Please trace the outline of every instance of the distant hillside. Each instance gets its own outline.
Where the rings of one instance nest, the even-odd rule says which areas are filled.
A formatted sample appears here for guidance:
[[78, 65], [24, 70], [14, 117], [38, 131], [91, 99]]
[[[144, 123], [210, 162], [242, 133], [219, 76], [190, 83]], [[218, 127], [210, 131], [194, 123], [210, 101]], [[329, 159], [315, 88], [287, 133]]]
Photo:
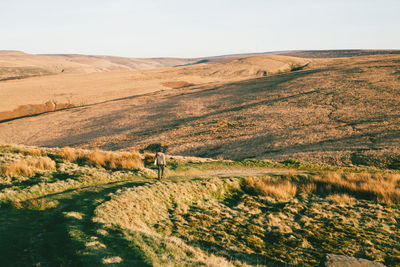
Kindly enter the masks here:
[[[294, 158], [323, 161], [338, 164], [362, 164], [399, 169], [400, 113], [398, 106], [400, 102], [400, 55], [376, 55], [370, 56], [336, 59], [313, 59], [305, 69], [271, 75], [266, 67], [267, 76], [255, 79], [258, 68], [249, 69], [249, 65], [260, 59], [256, 57], [237, 61], [236, 66], [243, 64], [243, 68], [231, 69], [233, 62], [222, 65], [203, 65], [175, 68], [174, 77], [193, 83], [189, 78], [196, 74], [211, 79], [215, 74], [215, 81], [223, 81], [223, 77], [228, 77], [224, 83], [219, 83], [201, 84], [155, 92], [43, 115], [0, 124], [0, 139], [6, 142], [45, 146], [63, 146], [68, 145], [84, 147], [97, 146], [108, 149], [118, 149], [132, 147], [140, 149], [152, 144], [162, 143], [168, 146], [170, 154], [192, 155], [211, 157], [223, 156], [228, 159], [259, 158], [285, 159]], [[247, 79], [236, 82], [228, 82], [239, 74], [250, 74]]]
[[82, 73], [102, 72], [136, 70], [142, 70], [147, 69], [194, 65], [205, 63], [223, 63], [252, 56], [263, 55], [280, 55], [304, 58], [327, 58], [350, 57], [380, 54], [399, 54], [400, 50], [319, 50], [297, 51], [282, 51], [255, 53], [250, 53], [197, 58], [170, 58], [166, 57], [156, 58], [133, 58], [110, 56], [82, 55], [78, 54], [30, 54], [19, 51], [0, 50], [0, 81], [26, 78], [31, 77], [64, 73], [71, 73], [75, 74]]
[[351, 50], [317, 50], [295, 51], [291, 51], [279, 52], [279, 54], [290, 56], [306, 58], [329, 58], [350, 57], [365, 56], [372, 55], [395, 54], [400, 54], [400, 50], [366, 50], [355, 49]]
[[226, 83], [268, 75], [278, 72], [288, 71], [293, 67], [306, 65], [308, 61], [300, 58], [271, 55], [235, 59], [230, 58], [227, 62], [203, 63], [190, 66], [185, 66], [170, 68], [159, 68], [148, 70], [138, 70], [116, 71], [71, 74], [65, 73], [5, 81], [0, 81], [1, 86], [0, 97], [0, 121], [6, 120], [27, 115], [32, 115], [56, 110], [60, 107], [89, 105], [133, 96], [192, 85], [201, 85], [213, 83]]
[[156, 68], [187, 64], [197, 61], [193, 59], [173, 58], [130, 58], [107, 56], [99, 56], [83, 55], [65, 54], [37, 55], [29, 54], [17, 51], [0, 51], [0, 80], [20, 79], [28, 77], [45, 75], [63, 73], [85, 73], [111, 71], [131, 70]]

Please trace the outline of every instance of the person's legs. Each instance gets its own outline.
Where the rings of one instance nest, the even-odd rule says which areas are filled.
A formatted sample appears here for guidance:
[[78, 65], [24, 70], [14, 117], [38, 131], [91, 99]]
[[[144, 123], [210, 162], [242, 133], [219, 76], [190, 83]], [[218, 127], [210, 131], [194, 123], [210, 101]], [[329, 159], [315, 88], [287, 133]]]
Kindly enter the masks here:
[[164, 170], [165, 166], [163, 165], [161, 165], [161, 178], [164, 178]]
[[160, 181], [161, 177], [161, 173], [162, 165], [158, 165], [158, 178]]

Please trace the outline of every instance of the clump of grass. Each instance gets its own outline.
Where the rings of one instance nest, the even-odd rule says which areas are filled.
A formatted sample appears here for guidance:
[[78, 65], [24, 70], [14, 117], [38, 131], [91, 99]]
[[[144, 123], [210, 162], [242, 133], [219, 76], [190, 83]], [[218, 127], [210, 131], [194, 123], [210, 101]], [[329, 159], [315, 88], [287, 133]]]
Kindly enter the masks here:
[[20, 176], [30, 177], [34, 175], [39, 170], [55, 170], [56, 166], [54, 161], [47, 157], [42, 157], [38, 158], [29, 158], [25, 160], [21, 160], [7, 164], [0, 165], [0, 175], [7, 177]]
[[10, 206], [15, 209], [21, 209], [40, 210], [44, 210], [56, 207], [58, 203], [57, 201], [50, 201], [43, 198], [39, 198], [41, 199], [29, 199], [25, 201], [12, 201], [10, 202]]
[[331, 199], [333, 202], [335, 197], [338, 199], [339, 195], [343, 194], [362, 199], [373, 200], [382, 203], [390, 204], [395, 203], [400, 203], [400, 174], [379, 172], [373, 173], [364, 172], [358, 173], [329, 172], [318, 175], [298, 176], [290, 172], [285, 178], [278, 181], [272, 179], [268, 177], [260, 178], [254, 178], [250, 177], [245, 179], [244, 184], [244, 190], [251, 194], [273, 197], [279, 200], [284, 200], [294, 196], [298, 192], [309, 194], [314, 193], [322, 195], [332, 195], [339, 194]]
[[27, 160], [28, 164], [29, 165], [38, 169], [43, 170], [54, 170], [56, 169], [56, 165], [55, 162], [48, 157], [39, 157], [41, 158]]
[[369, 173], [328, 173], [321, 176], [312, 176], [311, 181], [316, 184], [317, 190], [318, 192], [327, 194], [332, 193], [345, 193], [360, 198], [370, 200], [375, 200], [379, 202], [388, 204], [395, 203], [400, 203], [400, 187], [399, 189], [400, 174], [389, 174], [377, 173], [373, 174]]
[[117, 264], [122, 262], [122, 258], [118, 256], [114, 256], [114, 257], [103, 258], [102, 261], [103, 264]]
[[77, 160], [78, 157], [82, 154], [81, 150], [74, 149], [68, 146], [67, 146], [60, 149], [57, 154], [58, 156], [59, 157], [65, 160], [72, 161], [70, 162]]
[[6, 177], [21, 176], [30, 177], [36, 174], [40, 170], [50, 170], [52, 171], [56, 169], [56, 165], [54, 161], [47, 157], [42, 157], [38, 158], [30, 158], [9, 163], [0, 165], [0, 175]]
[[28, 177], [33, 176], [35, 172], [34, 171], [31, 166], [28, 165], [27, 162], [23, 161], [18, 161], [13, 163], [7, 164], [0, 166], [0, 175], [7, 177], [18, 176], [24, 176]]
[[86, 164], [97, 167], [103, 167], [107, 169], [113, 170], [134, 169], [143, 168], [143, 163], [138, 152], [127, 152], [119, 153], [99, 150], [97, 148], [91, 151], [85, 151], [68, 147], [63, 147], [65, 148], [60, 149], [57, 154], [59, 158], [73, 162], [76, 162], [82, 164]]
[[131, 153], [125, 152], [120, 154], [109, 152], [103, 151], [96, 149], [87, 154], [78, 158], [82, 161], [94, 166], [99, 167], [103, 167], [107, 169], [117, 170], [126, 169], [137, 169], [143, 167], [143, 163], [138, 153]]
[[297, 190], [297, 186], [289, 181], [274, 182], [267, 178], [262, 178], [256, 179], [252, 177], [249, 177], [244, 180], [244, 187], [246, 191], [253, 194], [272, 197], [279, 200], [286, 200], [296, 195]]
[[316, 184], [314, 183], [308, 183], [304, 184], [300, 184], [298, 187], [299, 191], [300, 192], [307, 194], [311, 194], [315, 192], [316, 192], [317, 188]]
[[347, 204], [351, 205], [354, 204], [355, 200], [355, 198], [350, 196], [347, 194], [332, 194], [328, 196], [327, 199], [328, 200], [340, 205]]
[[43, 151], [37, 148], [25, 147], [20, 149], [19, 148], [19, 153], [25, 156], [32, 156], [39, 157], [45, 154], [42, 152]]
[[143, 163], [138, 153], [131, 153], [125, 152], [120, 155], [114, 154], [110, 154], [106, 161], [108, 168], [113, 169], [136, 169], [141, 168], [143, 167]]
[[47, 155], [47, 152], [43, 149], [38, 148], [34, 147], [28, 147], [20, 145], [0, 144], [0, 153], [7, 153], [20, 154], [24, 156], [30, 156], [39, 157]]

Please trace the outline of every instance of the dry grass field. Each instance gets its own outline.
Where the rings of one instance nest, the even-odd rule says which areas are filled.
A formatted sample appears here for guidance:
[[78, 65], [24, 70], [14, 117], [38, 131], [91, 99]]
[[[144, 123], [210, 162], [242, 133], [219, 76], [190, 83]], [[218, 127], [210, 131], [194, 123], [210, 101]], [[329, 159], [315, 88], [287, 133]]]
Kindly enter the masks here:
[[[0, 52], [0, 266], [324, 266], [330, 255], [342, 255], [389, 266], [400, 266], [400, 90], [400, 56], [398, 51], [327, 51], [298, 51], [276, 55], [243, 55], [198, 59], [129, 59], [109, 57], [73, 55], [28, 55], [18, 52]], [[166, 179], [159, 181], [153, 153], [161, 147], [167, 150]]]
[[265, 160], [222, 161], [190, 157], [168, 157], [167, 179], [158, 181], [153, 163], [154, 153], [140, 154], [133, 152], [74, 149], [69, 147], [59, 148], [44, 148], [10, 145], [0, 145], [0, 254], [3, 266], [225, 266], [318, 266], [327, 253], [351, 256], [376, 261], [389, 266], [399, 266], [400, 254], [398, 219], [400, 215], [399, 171], [360, 167], [339, 167], [299, 161], [276, 162]]
[[[141, 70], [133, 71], [125, 68], [115, 69], [100, 68], [101, 64], [94, 59], [89, 58], [85, 64], [94, 69], [82, 70], [74, 66], [70, 72], [54, 73], [51, 68], [52, 60], [58, 56], [38, 56], [38, 64], [30, 66], [31, 62], [22, 54], [21, 64], [28, 64], [23, 67], [16, 67], [20, 79], [6, 79], [0, 82], [1, 86], [0, 97], [0, 121], [61, 109], [66, 106], [85, 106], [137, 96], [189, 85], [218, 84], [247, 79], [266, 75], [266, 73], [273, 73], [287, 70], [295, 66], [302, 66], [308, 62], [303, 59], [271, 55], [237, 59], [229, 57], [217, 63], [211, 60], [206, 63], [172, 68], [157, 68], [149, 70]], [[9, 65], [17, 64], [17, 60], [5, 60], [8, 58], [0, 53], [0, 67], [3, 63], [6, 67], [0, 69], [5, 71], [14, 68]], [[87, 56], [70, 56], [77, 62], [83, 61]], [[44, 72], [42, 76], [38, 70], [36, 75], [29, 70], [42, 68]], [[170, 58], [171, 63], [176, 64], [179, 63]], [[50, 68], [45, 70], [39, 63]], [[181, 63], [191, 61], [182, 59]], [[5, 62], [1, 63], [2, 57]]]
[[228, 62], [136, 71], [57, 75], [1, 82], [1, 93], [8, 96], [2, 99], [2, 109], [11, 110], [21, 104], [45, 103], [55, 95], [62, 95], [60, 103], [68, 102], [76, 107], [31, 117], [0, 123], [0, 140], [4, 142], [53, 147], [69, 146], [86, 148], [97, 147], [112, 150], [133, 148], [138, 150], [161, 143], [168, 147], [168, 153], [188, 156], [221, 157], [226, 159], [267, 158], [280, 160], [293, 158], [339, 164], [358, 164], [399, 169], [400, 117], [400, 91], [400, 55], [395, 53], [348, 57], [334, 57], [334, 52], [328, 50], [330, 58], [303, 58], [274, 55], [265, 55], [236, 59]]

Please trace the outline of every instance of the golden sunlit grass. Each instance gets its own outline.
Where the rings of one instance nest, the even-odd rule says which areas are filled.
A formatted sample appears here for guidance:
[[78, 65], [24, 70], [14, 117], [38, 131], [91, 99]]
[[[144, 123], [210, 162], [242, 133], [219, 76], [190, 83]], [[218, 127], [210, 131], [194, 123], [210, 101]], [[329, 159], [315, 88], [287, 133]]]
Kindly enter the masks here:
[[10, 206], [15, 209], [21, 209], [40, 210], [45, 210], [51, 208], [53, 208], [57, 206], [57, 201], [49, 201], [44, 198], [41, 198], [37, 199], [29, 199], [25, 201], [12, 201], [10, 202]]
[[8, 177], [15, 176], [24, 176], [29, 177], [35, 174], [37, 170], [55, 170], [55, 162], [47, 157], [42, 157], [40, 158], [29, 158], [25, 160], [20, 160], [15, 162], [7, 163], [0, 165], [0, 175]]
[[355, 200], [355, 198], [350, 196], [346, 194], [331, 194], [333, 195], [329, 195], [326, 199], [331, 201], [337, 204], [354, 204]]
[[27, 161], [29, 165], [41, 170], [54, 170], [56, 169], [56, 165], [55, 162], [48, 157], [42, 157], [40, 158], [27, 160]]
[[[70, 189], [75, 189], [84, 186], [106, 184], [112, 181], [119, 181], [134, 177], [138, 177], [137, 169], [143, 166], [139, 153], [134, 152], [130, 153], [126, 152], [110, 152], [98, 150], [89, 150], [75, 149], [68, 147], [60, 149], [53, 149], [29, 147], [18, 145], [0, 145], [0, 185], [5, 188], [0, 191], [0, 203], [8, 203], [11, 201], [25, 201], [42, 197], [48, 194], [61, 192]], [[138, 175], [143, 175], [148, 172], [143, 171]], [[126, 170], [122, 173], [117, 171], [119, 170]]]
[[58, 156], [61, 158], [65, 160], [71, 161], [71, 162], [76, 160], [81, 154], [82, 156], [81, 150], [74, 149], [68, 146], [61, 148], [58, 152]]
[[253, 177], [249, 177], [244, 180], [245, 185], [245, 189], [257, 195], [268, 196], [281, 200], [286, 200], [295, 195], [297, 191], [297, 186], [288, 181], [284, 181], [279, 183], [275, 182], [271, 182], [271, 180], [269, 177], [257, 179], [251, 178]]
[[[31, 103], [33, 94], [35, 103], [43, 103], [55, 95], [63, 96], [58, 102], [65, 102], [71, 88], [82, 88], [82, 82], [88, 86], [71, 98], [71, 103], [100, 103], [85, 107], [84, 117], [70, 115], [76, 111], [57, 112], [50, 116], [39, 116], [36, 121], [17, 120], [12, 124], [0, 127], [0, 139], [11, 142], [43, 144], [45, 139], [49, 145], [79, 144], [83, 147], [99, 146], [119, 149], [122, 145], [116, 140], [125, 140], [127, 146], [139, 148], [156, 140], [168, 140], [169, 153], [213, 157], [221, 155], [227, 159], [242, 159], [246, 157], [280, 159], [295, 158], [312, 161], [319, 160], [330, 164], [367, 165], [382, 168], [399, 169], [400, 150], [392, 138], [392, 132], [399, 128], [399, 109], [394, 108], [399, 101], [398, 55], [378, 55], [374, 56], [336, 59], [313, 59], [305, 70], [276, 75], [271, 75], [277, 70], [304, 64], [310, 60], [268, 56], [257, 56], [221, 65], [212, 64], [136, 73], [131, 72], [110, 74], [101, 73], [88, 77], [57, 75], [4, 83], [3, 86], [19, 83], [7, 89], [17, 102], [7, 99], [4, 104], [20, 104], [19, 89], [33, 91], [44, 95], [25, 93], [27, 104]], [[144, 94], [155, 91], [160, 101], [157, 105], [144, 101], [148, 96], [142, 96], [123, 100], [129, 102], [129, 112], [116, 112], [123, 98], [137, 94]], [[162, 82], [186, 81], [197, 85], [191, 88], [172, 90], [166, 89]], [[267, 77], [232, 83], [238, 79], [256, 77], [260, 69], [267, 71]], [[55, 128], [48, 132], [46, 127], [57, 121], [73, 121]], [[139, 119], [154, 115], [148, 124]], [[81, 132], [79, 139], [73, 134], [77, 127]], [[133, 132], [140, 135], [142, 139], [131, 139]], [[93, 121], [93, 128], [85, 127], [86, 121]], [[105, 134], [103, 129], [105, 122], [110, 131]], [[105, 120], [92, 120], [97, 117], [110, 118]], [[154, 131], [161, 124], [167, 126]], [[11, 110], [16, 107], [8, 107], [3, 110]], [[355, 147], [363, 147], [367, 150], [360, 150]], [[116, 111], [115, 117], [108, 116]], [[371, 139], [375, 145], [370, 147]], [[107, 83], [110, 79], [116, 82]], [[116, 102], [106, 102], [112, 99]], [[57, 89], [55, 85], [63, 87]]]
[[141, 168], [144, 166], [139, 154], [140, 153], [134, 152], [123, 152], [119, 153], [99, 150], [100, 149], [95, 149], [91, 151], [85, 151], [78, 149], [74, 149], [69, 147], [65, 147], [59, 150], [58, 155], [61, 158], [72, 162], [75, 161], [80, 163], [87, 164], [97, 167], [103, 167], [107, 169], [117, 170], [130, 169], [136, 169]]
[[259, 178], [255, 178], [249, 177], [244, 180], [244, 187], [246, 191], [252, 194], [272, 197], [279, 200], [284, 200], [294, 196], [299, 192], [309, 194], [315, 194], [330, 195], [330, 200], [342, 203], [350, 203], [352, 198], [357, 198], [377, 201], [381, 203], [400, 203], [400, 174], [390, 173], [369, 173], [365, 172], [361, 173], [352, 173], [328, 172], [328, 173], [317, 175], [310, 175], [299, 179], [295, 174], [289, 173], [284, 179], [278, 180], [274, 180], [269, 177]]
[[[283, 175], [274, 177], [251, 177], [243, 179], [206, 179], [201, 181], [169, 182], [150, 184], [140, 187], [127, 189], [111, 196], [111, 200], [104, 203], [97, 208], [95, 222], [102, 223], [105, 230], [112, 226], [117, 226], [138, 245], [148, 261], [155, 265], [194, 265], [203, 264], [212, 266], [212, 256], [219, 262], [219, 266], [247, 266], [244, 262], [256, 254], [267, 255], [266, 262], [272, 259], [290, 261], [290, 263], [311, 266], [318, 266], [321, 250], [338, 251], [339, 246], [347, 254], [351, 256], [353, 244], [366, 238], [376, 240], [390, 233], [396, 226], [396, 221], [388, 218], [393, 207], [382, 205], [370, 200], [368, 206], [359, 205], [364, 201], [363, 195], [356, 195], [354, 191], [350, 193], [338, 192], [334, 186], [343, 185], [342, 190], [350, 190], [343, 180], [357, 185], [351, 190], [358, 190], [357, 186], [366, 181], [383, 179], [395, 183], [399, 181], [398, 174], [342, 173], [325, 173], [317, 177], [313, 174], [304, 175], [292, 170], [287, 176]], [[363, 221], [374, 215], [387, 218], [386, 226], [378, 222], [370, 222], [368, 229], [360, 228]], [[376, 255], [365, 254], [372, 259], [383, 261], [382, 255], [388, 255], [391, 251], [372, 244]], [[320, 178], [331, 182], [332, 186], [323, 191], [318, 182]], [[228, 252], [232, 249], [249, 253], [234, 257]], [[311, 248], [318, 254], [312, 256], [303, 253]], [[209, 251], [211, 246], [217, 246], [218, 250]], [[305, 192], [307, 196], [307, 202], [303, 202]], [[278, 200], [270, 201], [265, 196]], [[389, 241], [394, 245], [395, 237]], [[356, 233], [362, 233], [360, 240]], [[331, 236], [334, 232], [339, 236]], [[353, 207], [356, 203], [357, 209]]]
[[27, 155], [39, 157], [43, 155], [41, 150], [37, 148], [24, 147], [26, 148], [21, 148], [20, 151], [21, 154], [27, 156]]
[[359, 198], [373, 200], [384, 203], [400, 203], [400, 189], [399, 184], [400, 178], [400, 174], [382, 173], [377, 173], [373, 174], [367, 173], [328, 173], [324, 175], [311, 176], [310, 181], [315, 184], [318, 192], [323, 193], [344, 193]]
[[8, 164], [4, 164], [1, 166], [0, 167], [0, 174], [3, 176], [9, 177], [12, 176], [20, 176], [18, 175], [25, 176], [32, 176], [34, 173], [33, 169], [24, 161], [18, 161], [20, 162], [16, 162]]
[[[399, 235], [396, 219], [399, 215], [397, 205], [400, 177], [400, 173], [393, 171], [357, 172], [365, 169], [333, 169], [329, 172], [310, 166], [306, 170], [287, 165], [262, 161], [201, 161], [197, 158], [169, 156], [170, 175], [167, 180], [157, 181], [141, 171], [115, 171], [143, 164], [138, 153], [116, 152], [67, 148], [59, 149], [37, 148], [42, 156], [31, 148], [32, 152], [24, 152], [21, 146], [0, 147], [1, 166], [11, 177], [2, 177], [3, 183], [0, 192], [0, 207], [11, 214], [29, 215], [35, 220], [44, 216], [63, 216], [67, 218], [61, 228], [62, 233], [69, 229], [69, 235], [86, 253], [90, 253], [98, 264], [120, 264], [135, 266], [126, 255], [140, 253], [142, 260], [154, 266], [247, 266], [262, 263], [274, 265], [275, 261], [304, 266], [317, 266], [325, 252], [354, 255], [354, 243], [366, 250], [359, 256], [386, 263], [397, 262], [395, 257]], [[87, 221], [95, 222], [88, 233], [77, 229]], [[147, 163], [153, 166], [154, 156], [151, 152], [142, 156]], [[32, 177], [13, 177], [19, 175], [32, 175]]]
[[[217, 198], [222, 196], [231, 190], [239, 188], [239, 181], [230, 179], [223, 180], [219, 179], [213, 179], [200, 183], [191, 181], [178, 183], [165, 182], [144, 186], [127, 189], [117, 195], [113, 195], [111, 200], [98, 207], [95, 212], [96, 216], [94, 219], [95, 222], [118, 225], [123, 229], [128, 229], [131, 231], [127, 235], [139, 240], [138, 245], [145, 255], [154, 266], [177, 266], [182, 265], [195, 266], [199, 265], [216, 266], [233, 266], [223, 258], [211, 254], [209, 255], [200, 249], [192, 246], [188, 244], [179, 238], [172, 236], [164, 236], [156, 232], [158, 228], [168, 228], [172, 225], [168, 224], [169, 212], [173, 212], [174, 215], [184, 214], [188, 212], [190, 204], [194, 202]], [[214, 265], [210, 263], [218, 261], [220, 265]]]

